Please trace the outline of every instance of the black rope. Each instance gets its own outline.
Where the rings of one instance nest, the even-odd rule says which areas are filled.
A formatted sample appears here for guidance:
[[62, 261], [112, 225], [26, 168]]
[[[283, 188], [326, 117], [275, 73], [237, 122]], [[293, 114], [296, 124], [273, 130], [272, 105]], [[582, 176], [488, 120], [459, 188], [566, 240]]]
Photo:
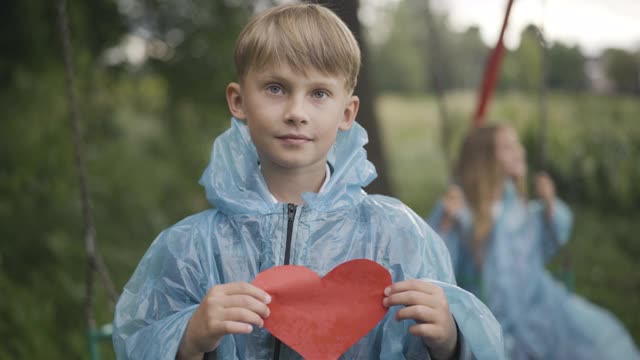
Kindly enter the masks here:
[[422, 2], [418, 1], [415, 5], [418, 12], [422, 10], [428, 31], [426, 42], [427, 55], [429, 64], [428, 68], [430, 73], [439, 113], [440, 117], [440, 139], [443, 152], [443, 156], [449, 175], [452, 171], [452, 162], [450, 148], [452, 131], [446, 104], [446, 93], [447, 89], [446, 82], [446, 73], [447, 69], [443, 56], [443, 49], [440, 36], [439, 31], [431, 10], [431, 1]]
[[96, 325], [93, 309], [94, 301], [94, 286], [95, 271], [99, 274], [111, 301], [111, 307], [115, 306], [118, 296], [105, 265], [96, 247], [96, 230], [87, 181], [87, 173], [82, 140], [82, 133], [80, 125], [80, 116], [75, 87], [74, 66], [72, 56], [72, 47], [68, 22], [65, 0], [58, 0], [57, 7], [58, 28], [62, 44], [65, 73], [66, 92], [69, 111], [69, 122], [72, 132], [73, 147], [76, 175], [79, 183], [83, 221], [85, 245], [87, 258], [86, 284], [84, 309], [87, 322], [90, 329], [95, 329]]

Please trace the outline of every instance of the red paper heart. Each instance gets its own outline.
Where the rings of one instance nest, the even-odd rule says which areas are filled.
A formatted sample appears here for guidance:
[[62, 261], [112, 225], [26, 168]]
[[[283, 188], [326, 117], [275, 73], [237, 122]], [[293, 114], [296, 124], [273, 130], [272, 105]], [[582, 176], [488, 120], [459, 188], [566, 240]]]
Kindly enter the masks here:
[[388, 311], [382, 304], [384, 289], [392, 283], [391, 275], [385, 268], [373, 261], [364, 259], [347, 261], [333, 269], [322, 279], [314, 272], [302, 266], [290, 265], [274, 267], [259, 274], [252, 283], [271, 295], [270, 316], [265, 319], [265, 326], [272, 334], [308, 360], [317, 360], [336, 359], [378, 324]]

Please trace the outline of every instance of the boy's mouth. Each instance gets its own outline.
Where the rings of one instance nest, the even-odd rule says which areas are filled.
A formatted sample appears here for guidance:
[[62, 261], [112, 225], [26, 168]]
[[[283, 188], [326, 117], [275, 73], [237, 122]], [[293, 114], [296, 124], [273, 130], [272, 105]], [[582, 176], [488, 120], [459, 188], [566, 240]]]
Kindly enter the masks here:
[[297, 145], [303, 144], [312, 140], [312, 139], [304, 135], [298, 134], [286, 134], [281, 136], [277, 136], [277, 138], [286, 143], [286, 144]]

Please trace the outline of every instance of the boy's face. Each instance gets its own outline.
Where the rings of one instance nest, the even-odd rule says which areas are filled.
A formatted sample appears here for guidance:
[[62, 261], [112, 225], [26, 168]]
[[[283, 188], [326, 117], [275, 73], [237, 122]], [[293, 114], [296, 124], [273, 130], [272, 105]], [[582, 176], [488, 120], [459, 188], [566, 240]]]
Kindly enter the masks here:
[[309, 68], [306, 74], [296, 73], [287, 65], [272, 66], [260, 71], [249, 71], [241, 83], [231, 83], [227, 88], [227, 100], [232, 116], [247, 123], [253, 141], [257, 149], [263, 169], [286, 171], [314, 171], [323, 173], [327, 154], [335, 142], [338, 130], [348, 130], [352, 125], [358, 110], [359, 100], [345, 89], [345, 81], [338, 76], [327, 75]]

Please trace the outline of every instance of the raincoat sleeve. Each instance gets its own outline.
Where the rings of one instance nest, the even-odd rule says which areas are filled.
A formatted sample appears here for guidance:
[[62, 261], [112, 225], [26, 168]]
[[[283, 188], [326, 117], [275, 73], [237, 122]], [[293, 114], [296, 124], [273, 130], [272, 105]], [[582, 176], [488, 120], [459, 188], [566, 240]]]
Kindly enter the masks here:
[[557, 252], [559, 248], [565, 245], [569, 239], [572, 226], [572, 212], [564, 202], [556, 198], [554, 201], [553, 212], [550, 218], [546, 215], [546, 206], [541, 200], [529, 201], [529, 216], [532, 216], [538, 230], [537, 242], [542, 251], [545, 262], [550, 260]]
[[461, 235], [470, 231], [471, 226], [471, 218], [469, 210], [465, 207], [456, 217], [453, 226], [446, 231], [442, 230], [440, 226], [444, 217], [444, 209], [442, 204], [440, 201], [433, 210], [427, 220], [428, 224], [434, 229], [443, 240], [449, 251], [454, 268], [456, 268], [459, 260], [460, 247], [462, 246], [462, 242]]
[[[441, 287], [445, 292], [449, 305], [450, 310], [455, 320], [461, 335], [460, 342], [460, 359], [505, 359], [502, 330], [497, 320], [488, 308], [474, 295], [456, 285], [454, 274], [450, 261], [447, 259], [442, 262], [442, 277], [438, 279], [423, 278], [423, 279]], [[443, 242], [433, 230], [428, 229], [430, 242], [436, 248], [441, 248], [437, 253], [447, 252]]]
[[204, 252], [197, 248], [198, 244], [194, 239], [199, 237], [196, 225], [188, 218], [161, 233], [152, 244], [140, 262], [132, 277], [126, 285], [116, 307], [113, 340], [117, 359], [175, 359], [182, 336], [191, 317], [207, 290], [207, 279], [200, 256]]
[[450, 310], [456, 322], [459, 332], [460, 359], [496, 360], [505, 359], [503, 339], [501, 327], [489, 309], [477, 298], [472, 294], [457, 286], [448, 250], [445, 244], [435, 231], [433, 231], [425, 221], [410, 210], [413, 217], [412, 221], [419, 227], [417, 236], [421, 236], [423, 240], [419, 264], [406, 263], [404, 269], [407, 277], [413, 277], [430, 282], [441, 287], [444, 291], [448, 301]]

